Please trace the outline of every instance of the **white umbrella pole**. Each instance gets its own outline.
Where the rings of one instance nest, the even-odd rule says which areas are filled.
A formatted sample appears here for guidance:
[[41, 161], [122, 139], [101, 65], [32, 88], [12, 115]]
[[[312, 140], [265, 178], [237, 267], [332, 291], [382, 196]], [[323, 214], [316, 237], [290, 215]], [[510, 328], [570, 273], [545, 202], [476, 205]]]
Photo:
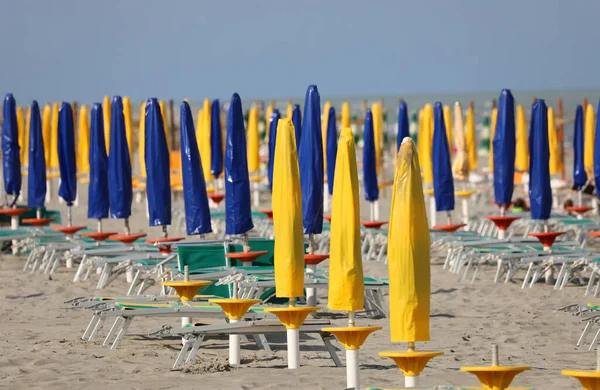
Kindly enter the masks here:
[[468, 198], [464, 197], [463, 197], [461, 201], [462, 206], [462, 210], [463, 222], [461, 223], [468, 224], [469, 222], [469, 209]]
[[[287, 345], [288, 365], [288, 369], [298, 369], [300, 360], [299, 339], [299, 329], [295, 328], [287, 328]], [[294, 298], [290, 298], [289, 303], [290, 307], [294, 307]]]
[[[346, 349], [346, 356], [347, 378], [347, 388], [360, 389], [359, 362], [359, 348], [355, 349]], [[349, 312], [348, 326], [353, 327], [355, 323], [355, 312]]]
[[429, 197], [430, 213], [430, 217], [431, 227], [436, 226], [437, 224], [437, 213], [436, 208], [435, 197], [431, 195]]
[[[505, 239], [505, 230], [498, 229], [498, 239]], [[506, 206], [502, 205], [500, 207], [500, 214], [503, 218], [505, 215], [505, 207]]]
[[[405, 375], [405, 387], [408, 388], [416, 388], [419, 386], [418, 382], [418, 375], [416, 376], [411, 376]], [[410, 351], [414, 352], [415, 348], [415, 343], [413, 342], [409, 342], [408, 345], [408, 351]]]
[[370, 208], [370, 219], [371, 221], [375, 221], [375, 206], [373, 201], [371, 201], [369, 202]]
[[[182, 317], [181, 319], [182, 327], [183, 327], [193, 322], [191, 317]], [[184, 267], [184, 281], [189, 281], [189, 267], [190, 266], [186, 265]]]
[[253, 182], [253, 199], [254, 207], [258, 208], [260, 205], [259, 182]]
[[330, 196], [328, 190], [328, 184], [326, 183], [324, 184], [324, 188], [323, 195], [324, 193], [323, 200], [323, 204], [324, 212], [328, 212], [329, 210], [329, 200]]
[[375, 221], [379, 221], [380, 215], [379, 201], [377, 199], [374, 203], [374, 219]]
[[[235, 335], [231, 334], [229, 337], [229, 365], [234, 366], [240, 365], [241, 360], [240, 355], [240, 343], [241, 339], [239, 335]], [[238, 299], [238, 286], [237, 282], [233, 284], [233, 288], [232, 299]], [[236, 319], [230, 319], [229, 323], [236, 323], [239, 321]]]
[[[312, 307], [316, 307], [317, 289], [313, 288], [312, 288], [307, 288], [306, 290], [307, 306]], [[310, 276], [314, 275], [316, 272], [317, 266], [314, 264], [306, 264], [306, 273]]]

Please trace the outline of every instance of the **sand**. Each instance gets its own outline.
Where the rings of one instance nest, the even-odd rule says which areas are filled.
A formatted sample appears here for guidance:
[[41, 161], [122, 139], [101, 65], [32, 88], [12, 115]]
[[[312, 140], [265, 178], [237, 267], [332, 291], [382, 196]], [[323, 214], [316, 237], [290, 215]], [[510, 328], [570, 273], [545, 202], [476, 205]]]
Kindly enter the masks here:
[[[205, 342], [195, 362], [176, 371], [170, 369], [180, 347], [179, 339], [150, 339], [144, 336], [166, 324], [177, 326], [180, 320], [167, 318], [135, 320], [119, 349], [111, 352], [101, 346], [102, 337], [87, 343], [79, 340], [91, 316], [91, 312], [72, 308], [62, 302], [75, 297], [97, 295], [94, 276], [86, 283], [72, 284], [74, 269], [59, 268], [50, 281], [45, 275], [22, 273], [24, 258], [3, 254], [0, 258], [0, 361], [0, 388], [165, 389], [169, 388], [276, 389], [341, 389], [345, 387], [345, 369], [335, 367], [321, 343], [313, 338], [302, 338], [301, 369], [287, 370], [285, 345], [282, 338], [274, 339], [274, 352], [268, 353], [257, 349], [253, 343], [242, 344], [242, 367], [232, 369], [227, 366], [227, 339], [211, 339]], [[442, 254], [434, 254], [432, 261], [431, 342], [416, 344], [419, 350], [444, 351], [444, 356], [433, 359], [422, 374], [421, 385], [478, 385], [476, 378], [459, 370], [460, 366], [489, 365], [491, 344], [499, 343], [501, 364], [531, 366], [532, 370], [518, 376], [512, 385], [542, 389], [575, 389], [580, 387], [575, 380], [560, 375], [560, 370], [566, 368], [592, 369], [595, 365], [595, 353], [576, 349], [575, 343], [583, 326], [580, 319], [555, 309], [570, 303], [587, 303], [583, 287], [570, 286], [562, 291], [555, 291], [549, 286], [540, 283], [532, 289], [521, 290], [518, 275], [515, 283], [493, 285], [494, 266], [485, 267], [474, 284], [460, 283], [455, 275], [442, 270]], [[378, 351], [405, 350], [405, 345], [393, 345], [389, 340], [389, 325], [386, 319], [374, 320], [358, 315], [358, 325], [376, 325], [384, 328], [369, 337], [361, 350], [361, 381], [363, 387], [403, 387], [403, 376], [392, 362], [378, 356]], [[386, 264], [370, 261], [364, 263], [365, 274], [379, 276], [387, 275]], [[146, 225], [143, 205], [135, 205], [132, 231], [142, 230]], [[127, 285], [121, 278], [99, 294], [124, 294]], [[85, 220], [85, 206], [80, 206], [74, 214], [76, 220], [95, 226], [95, 222]], [[122, 222], [112, 220], [105, 229], [122, 229]], [[384, 214], [390, 194], [382, 200]], [[183, 205], [177, 200], [173, 207], [180, 211]], [[341, 317], [333, 322], [343, 325], [347, 320]], [[320, 306], [327, 304], [322, 290]]]

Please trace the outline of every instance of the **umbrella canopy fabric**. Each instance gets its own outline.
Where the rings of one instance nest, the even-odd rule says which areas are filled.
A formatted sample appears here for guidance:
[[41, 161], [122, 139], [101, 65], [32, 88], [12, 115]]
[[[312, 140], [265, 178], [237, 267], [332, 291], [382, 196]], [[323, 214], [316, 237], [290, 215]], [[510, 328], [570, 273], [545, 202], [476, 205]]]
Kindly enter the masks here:
[[260, 158], [259, 151], [260, 143], [259, 126], [258, 128], [259, 120], [259, 116], [258, 109], [254, 107], [250, 109], [248, 119], [248, 128], [247, 132], [248, 136], [247, 141], [248, 170], [253, 173], [256, 173], [260, 171]]
[[338, 146], [337, 143], [337, 136], [336, 113], [334, 107], [330, 107], [328, 114], [328, 121], [326, 146], [327, 164], [327, 170], [328, 190], [330, 195], [333, 194], [335, 170]]
[[594, 120], [595, 115], [594, 110], [592, 104], [588, 104], [587, 107], [584, 107], [585, 111], [584, 130], [584, 166], [588, 177], [593, 175], [594, 167], [594, 145], [595, 133]]
[[268, 176], [269, 186], [272, 190], [273, 182], [273, 176], [275, 156], [276, 140], [277, 135], [278, 123], [281, 117], [279, 110], [274, 110], [271, 115], [269, 119], [269, 124], [268, 143], [269, 149], [268, 172]]
[[550, 179], [549, 164], [550, 153], [549, 149], [548, 136], [547, 107], [543, 99], [537, 99], [533, 106], [532, 113], [532, 118], [531, 131], [529, 139], [530, 161], [530, 180], [529, 185], [530, 207], [532, 219], [537, 220], [545, 220], [549, 219], [552, 206], [552, 192]]
[[434, 129], [433, 142], [432, 165], [434, 190], [434, 194], [436, 206], [436, 211], [450, 211], [454, 210], [455, 204], [453, 179], [450, 160], [450, 155], [443, 113], [443, 107], [440, 102], [436, 102], [434, 106]]
[[109, 207], [108, 161], [106, 147], [103, 118], [103, 106], [99, 103], [95, 103], [92, 108], [91, 117], [90, 151], [89, 156], [90, 180], [88, 190], [88, 218], [93, 219], [102, 219], [108, 217]]
[[287, 118], [279, 121], [277, 132], [278, 136], [275, 153], [272, 199], [273, 218], [275, 241], [274, 256], [275, 260], [274, 269], [276, 296], [290, 298], [304, 295], [304, 237], [302, 233], [302, 192], [300, 186], [300, 176], [295, 141], [295, 133], [291, 119]]
[[351, 124], [351, 116], [350, 107], [348, 102], [344, 102], [342, 105], [341, 120], [342, 129], [349, 128], [350, 128]]
[[584, 139], [583, 116], [583, 107], [579, 104], [577, 107], [574, 126], [574, 172], [573, 174], [574, 184], [577, 190], [581, 190], [587, 181], [587, 175], [584, 166]]
[[212, 232], [211, 219], [204, 175], [202, 168], [202, 164], [196, 137], [191, 109], [188, 103], [184, 101], [181, 105], [180, 114], [180, 144], [181, 150], [183, 191], [186, 222], [186, 231], [188, 235], [204, 234]]
[[417, 150], [410, 138], [405, 138], [401, 145], [397, 158], [394, 179], [388, 238], [389, 299], [390, 303], [390, 329], [392, 342], [405, 342], [426, 341], [430, 339], [429, 331], [430, 307], [430, 237]]
[[46, 177], [45, 152], [40, 113], [39, 107], [37, 101], [33, 101], [30, 110], [30, 118], [29, 122], [30, 126], [29, 133], [29, 155], [27, 196], [28, 206], [34, 208], [43, 208], [47, 190], [46, 183]]
[[88, 175], [90, 170], [89, 162], [90, 156], [90, 130], [88, 109], [86, 105], [82, 105], [80, 108], [78, 118], [78, 133], [77, 142], [78, 158], [77, 162], [78, 172], [81, 174]]
[[292, 116], [292, 120], [295, 130], [296, 145], [300, 145], [301, 140], [302, 128], [302, 115], [299, 104], [294, 104], [293, 107]]
[[147, 188], [146, 190], [148, 203], [149, 221], [150, 226], [155, 226], [170, 225], [171, 221], [171, 196], [170, 173], [170, 158], [163, 120], [158, 99], [151, 98], [147, 100], [145, 115], [145, 159], [147, 174]]
[[478, 166], [477, 147], [476, 130], [475, 121], [475, 117], [473, 104], [470, 104], [467, 111], [466, 122], [466, 146], [468, 154], [469, 162], [469, 167], [471, 171], [476, 170]]
[[106, 149], [110, 151], [110, 146], [111, 136], [110, 132], [112, 119], [111, 105], [111, 101], [109, 95], [105, 95], [103, 99], [103, 103], [102, 104], [103, 108], [103, 112], [104, 118], [103, 117], [104, 127], [104, 137], [106, 145]]
[[379, 196], [379, 191], [377, 179], [376, 162], [375, 137], [373, 123], [373, 116], [371, 110], [367, 110], [364, 125], [364, 131], [363, 138], [364, 142], [363, 151], [363, 181], [365, 189], [365, 196], [366, 200], [372, 202], [378, 200]]
[[13, 94], [7, 94], [3, 103], [2, 145], [3, 173], [5, 193], [14, 196], [14, 200], [12, 205], [16, 204], [18, 198], [20, 194], [22, 181], [20, 159], [19, 134], [16, 111], [16, 103]]
[[251, 214], [251, 202], [250, 185], [246, 152], [246, 141], [242, 105], [240, 96], [235, 92], [230, 101], [227, 120], [226, 154], [225, 161], [225, 188], [226, 234], [233, 235], [246, 233], [254, 227]]
[[529, 155], [527, 135], [526, 128], [526, 122], [524, 109], [522, 105], [518, 105], [517, 109], [516, 118], [516, 152], [515, 169], [522, 172], [527, 171], [529, 167]]
[[407, 105], [405, 101], [401, 101], [399, 105], [398, 112], [398, 124], [397, 141], [397, 146], [396, 150], [399, 149], [403, 139], [407, 137], [410, 137], [409, 128], [408, 109]]
[[111, 114], [109, 151], [108, 160], [109, 193], [110, 215], [111, 218], [129, 218], [131, 214], [132, 196], [132, 182], [131, 163], [128, 150], [124, 120], [122, 100], [120, 96], [115, 96], [112, 101]]
[[146, 172], [145, 157], [145, 116], [146, 102], [142, 102], [140, 108], [140, 116], [138, 132], [138, 155], [140, 167], [140, 176], [145, 180], [147, 176]]
[[77, 174], [75, 144], [75, 138], [72, 107], [69, 103], [63, 102], [59, 111], [58, 136], [58, 154], [60, 174], [61, 181], [58, 193], [61, 198], [66, 202], [68, 206], [71, 206], [77, 197]]
[[454, 125], [456, 153], [452, 168], [454, 174], [458, 180], [463, 180], [468, 179], [469, 173], [469, 167], [464, 128], [462, 109], [460, 103], [456, 102], [454, 106]]
[[[433, 120], [433, 106], [429, 103], [423, 108], [422, 113], [419, 117], [419, 124], [418, 143], [419, 157], [422, 170], [423, 180], [425, 184], [429, 185], [433, 184], [432, 159]], [[468, 142], [465, 142], [467, 152], [468, 154]]]
[[316, 85], [312, 85], [308, 87], [306, 94], [302, 127], [301, 142], [298, 149], [302, 195], [303, 226], [305, 234], [321, 234], [323, 225], [324, 171], [323, 141], [322, 137], [320, 103], [320, 96]]
[[499, 205], [506, 205], [511, 203], [514, 189], [515, 156], [516, 152], [516, 135], [515, 122], [514, 99], [510, 90], [504, 89], [499, 98], [496, 126], [492, 143], [493, 144], [494, 188], [495, 203]]
[[210, 134], [211, 150], [211, 173], [214, 178], [218, 178], [223, 172], [223, 156], [222, 133], [220, 115], [220, 110], [219, 99], [214, 99], [211, 104], [211, 130]]
[[364, 283], [361, 250], [360, 218], [357, 169], [354, 139], [352, 132], [349, 128], [344, 128], [341, 133], [338, 146], [335, 167], [336, 186], [332, 196], [332, 208], [330, 245], [328, 307], [333, 310], [356, 311], [364, 309]]
[[558, 137], [555, 118], [554, 111], [552, 107], [548, 107], [548, 130], [550, 153], [550, 175], [555, 175], [560, 173], [560, 153]]

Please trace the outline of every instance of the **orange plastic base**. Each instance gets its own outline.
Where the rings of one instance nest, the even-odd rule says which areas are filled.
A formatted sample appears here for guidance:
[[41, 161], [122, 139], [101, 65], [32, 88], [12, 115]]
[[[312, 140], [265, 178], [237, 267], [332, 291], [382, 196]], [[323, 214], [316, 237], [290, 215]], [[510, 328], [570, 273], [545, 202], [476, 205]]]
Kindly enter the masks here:
[[267, 216], [271, 221], [273, 218], [273, 212], [272, 210], [262, 209], [264, 210], [260, 210], [260, 212], [266, 215], [267, 215]]
[[54, 219], [52, 218], [32, 218], [28, 219], [23, 219], [21, 222], [24, 224], [28, 224], [37, 227], [41, 227], [49, 225], [50, 223], [54, 221]]
[[543, 232], [541, 233], [530, 233], [529, 236], [534, 237], [536, 237], [544, 247], [552, 247], [557, 237], [561, 235], [565, 234], [565, 232]]
[[157, 245], [160, 253], [165, 254], [170, 254], [171, 252], [171, 244], [161, 245], [161, 243], [168, 242], [175, 242], [180, 241], [184, 239], [183, 237], [174, 238], [170, 237], [163, 237], [165, 238], [155, 239], [150, 239], [145, 242], [152, 244]]
[[124, 244], [131, 244], [137, 240], [146, 236], [145, 232], [139, 234], [121, 234], [109, 236], [109, 240], [119, 241]]
[[76, 233], [81, 230], [85, 229], [87, 227], [83, 226], [53, 226], [51, 230], [58, 231], [65, 234], [66, 235], [72, 235]]
[[29, 211], [31, 209], [27, 208], [4, 208], [0, 209], [0, 215], [4, 215], [13, 217], [14, 216], [20, 216]]
[[239, 252], [229, 253], [225, 254], [226, 259], [227, 258], [241, 261], [243, 263], [252, 262], [258, 258], [259, 257], [268, 254], [268, 251], [252, 251], [250, 252]]
[[212, 194], [208, 194], [208, 196], [214, 203], [219, 204], [221, 203], [225, 196], [225, 194], [219, 193], [210, 193]]
[[325, 260], [329, 258], [329, 254], [307, 254], [304, 256], [305, 264], [310, 265], [317, 265]]
[[486, 216], [485, 218], [493, 222], [496, 226], [498, 230], [505, 230], [516, 220], [520, 219], [520, 217], [512, 216]]
[[441, 225], [433, 226], [433, 230], [435, 230], [447, 232], [454, 232], [460, 228], [461, 228], [467, 225], [465, 224], [451, 224], [447, 225]]
[[331, 222], [331, 216], [323, 216], [323, 219], [327, 221]]
[[85, 232], [87, 233], [82, 233], [81, 236], [85, 237], [90, 238], [98, 242], [101, 242], [106, 240], [111, 236], [117, 234], [117, 232]]
[[363, 221], [359, 222], [366, 228], [371, 229], [378, 229], [382, 227], [384, 225], [388, 223], [387, 221]]
[[579, 214], [584, 214], [589, 211], [592, 210], [592, 207], [580, 206], [569, 206], [571, 207], [566, 207], [566, 210], [570, 212], [573, 212]]

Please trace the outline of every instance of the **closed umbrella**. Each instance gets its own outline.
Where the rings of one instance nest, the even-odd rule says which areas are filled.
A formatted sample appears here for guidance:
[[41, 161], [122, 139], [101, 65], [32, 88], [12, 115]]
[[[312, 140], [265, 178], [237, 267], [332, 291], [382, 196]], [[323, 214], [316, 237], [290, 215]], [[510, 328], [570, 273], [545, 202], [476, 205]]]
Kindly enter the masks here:
[[294, 104], [293, 106], [292, 117], [292, 121], [294, 126], [295, 132], [296, 145], [300, 145], [302, 130], [302, 115], [299, 104]]
[[327, 171], [328, 189], [329, 195], [333, 195], [335, 169], [337, 150], [338, 149], [337, 140], [336, 111], [334, 107], [330, 107], [328, 114], [328, 122], [326, 147], [327, 163]]
[[452, 225], [451, 216], [451, 212], [455, 206], [453, 177], [451, 168], [450, 155], [444, 118], [443, 107], [440, 102], [436, 102], [434, 106], [434, 126], [432, 164], [435, 204], [435, 211], [440, 212], [446, 211], [448, 215], [449, 225]]
[[99, 103], [95, 103], [92, 108], [91, 115], [90, 149], [89, 158], [90, 179], [88, 190], [88, 218], [98, 220], [98, 232], [102, 232], [102, 219], [108, 218], [109, 210], [109, 195], [108, 160], [105, 138], [103, 106]]
[[370, 203], [370, 217], [371, 221], [376, 221], [378, 218], [378, 205], [379, 191], [377, 178], [375, 138], [373, 122], [373, 116], [371, 110], [367, 110], [364, 125], [364, 130], [363, 139], [364, 143], [363, 150], [363, 181], [365, 193], [365, 199]]
[[405, 101], [401, 101], [399, 105], [398, 114], [398, 129], [396, 147], [397, 151], [400, 147], [401, 143], [403, 139], [410, 136], [409, 131], [408, 109], [407, 105]]
[[[12, 94], [7, 94], [4, 100], [3, 107], [2, 141], [3, 175], [6, 200], [6, 205], [15, 206], [19, 197], [21, 189], [22, 179], [21, 175], [19, 137], [16, 109], [16, 103]], [[8, 194], [13, 196], [12, 202], [8, 202]]]
[[39, 107], [37, 101], [33, 101], [30, 111], [29, 147], [28, 186], [27, 185], [28, 194], [27, 199], [29, 207], [37, 209], [37, 218], [41, 218], [41, 210], [44, 206], [46, 194], [46, 175], [45, 152], [43, 135], [42, 130], [42, 124]]
[[529, 164], [529, 156], [526, 127], [526, 121], [525, 116], [524, 109], [522, 105], [518, 105], [517, 109], [516, 118], [516, 154], [515, 169], [522, 172], [528, 170]]
[[576, 112], [574, 128], [574, 171], [573, 175], [574, 185], [578, 192], [578, 206], [582, 206], [582, 189], [587, 182], [587, 175], [584, 166], [584, 137], [583, 114], [583, 107], [578, 104]]
[[219, 178], [223, 171], [223, 156], [222, 133], [220, 117], [220, 110], [219, 99], [214, 99], [211, 104], [211, 129], [210, 133], [211, 147], [211, 173], [215, 180]]
[[69, 103], [63, 102], [59, 112], [58, 135], [58, 154], [60, 174], [61, 181], [58, 194], [67, 204], [68, 215], [67, 219], [69, 228], [72, 225], [71, 207], [77, 196], [76, 160], [75, 147], [75, 139], [72, 108]]
[[274, 110], [269, 119], [268, 134], [269, 159], [268, 162], [268, 178], [269, 186], [272, 190], [273, 182], [274, 163], [275, 157], [275, 152], [276, 142], [278, 123], [281, 117], [279, 110]]
[[89, 176], [90, 168], [89, 162], [90, 156], [90, 131], [88, 110], [86, 105], [82, 105], [80, 109], [78, 117], [79, 127], [79, 131], [77, 139], [78, 143], [77, 145], [78, 157], [77, 165], [80, 176], [87, 178]]

